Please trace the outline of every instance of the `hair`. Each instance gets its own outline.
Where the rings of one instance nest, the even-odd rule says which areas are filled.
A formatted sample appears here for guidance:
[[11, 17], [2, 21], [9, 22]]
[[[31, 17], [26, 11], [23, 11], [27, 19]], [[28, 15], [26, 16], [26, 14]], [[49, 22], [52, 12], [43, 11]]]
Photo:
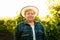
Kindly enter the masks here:
[[26, 12], [31, 11], [35, 12], [34, 13], [36, 12], [32, 9], [27, 9], [26, 11], [25, 9], [25, 14], [23, 15], [26, 15]]

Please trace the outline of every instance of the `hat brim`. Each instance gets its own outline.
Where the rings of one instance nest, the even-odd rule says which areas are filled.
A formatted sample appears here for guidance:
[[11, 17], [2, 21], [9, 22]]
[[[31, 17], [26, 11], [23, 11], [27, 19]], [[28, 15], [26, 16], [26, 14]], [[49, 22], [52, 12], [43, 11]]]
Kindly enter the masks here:
[[38, 8], [34, 6], [27, 6], [23, 8], [22, 7], [21, 14], [24, 18], [26, 16], [24, 14], [27, 9], [31, 9], [35, 11], [35, 16], [37, 16], [39, 11], [38, 12]]

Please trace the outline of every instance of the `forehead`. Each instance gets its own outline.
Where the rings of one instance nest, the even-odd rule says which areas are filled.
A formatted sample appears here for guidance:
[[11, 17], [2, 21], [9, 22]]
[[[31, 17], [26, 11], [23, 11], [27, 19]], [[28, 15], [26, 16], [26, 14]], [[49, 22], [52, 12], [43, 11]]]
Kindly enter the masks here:
[[29, 9], [25, 10], [25, 14], [27, 12], [34, 12], [34, 13], [36, 12], [32, 9]]

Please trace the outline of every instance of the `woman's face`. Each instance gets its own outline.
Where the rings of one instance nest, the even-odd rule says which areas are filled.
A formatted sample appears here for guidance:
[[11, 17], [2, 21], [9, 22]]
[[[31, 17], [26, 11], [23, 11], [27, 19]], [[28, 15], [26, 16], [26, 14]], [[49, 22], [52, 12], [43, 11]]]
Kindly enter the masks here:
[[26, 20], [30, 20], [30, 21], [34, 20], [35, 16], [35, 12], [32, 10], [30, 10], [26, 12], [25, 15]]

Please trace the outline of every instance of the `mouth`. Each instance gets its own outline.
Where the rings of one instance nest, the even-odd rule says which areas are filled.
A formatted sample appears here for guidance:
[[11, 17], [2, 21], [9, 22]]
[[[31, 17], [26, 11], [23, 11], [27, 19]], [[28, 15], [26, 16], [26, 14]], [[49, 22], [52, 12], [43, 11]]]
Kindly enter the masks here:
[[33, 17], [29, 17], [27, 18], [32, 18], [33, 20]]

